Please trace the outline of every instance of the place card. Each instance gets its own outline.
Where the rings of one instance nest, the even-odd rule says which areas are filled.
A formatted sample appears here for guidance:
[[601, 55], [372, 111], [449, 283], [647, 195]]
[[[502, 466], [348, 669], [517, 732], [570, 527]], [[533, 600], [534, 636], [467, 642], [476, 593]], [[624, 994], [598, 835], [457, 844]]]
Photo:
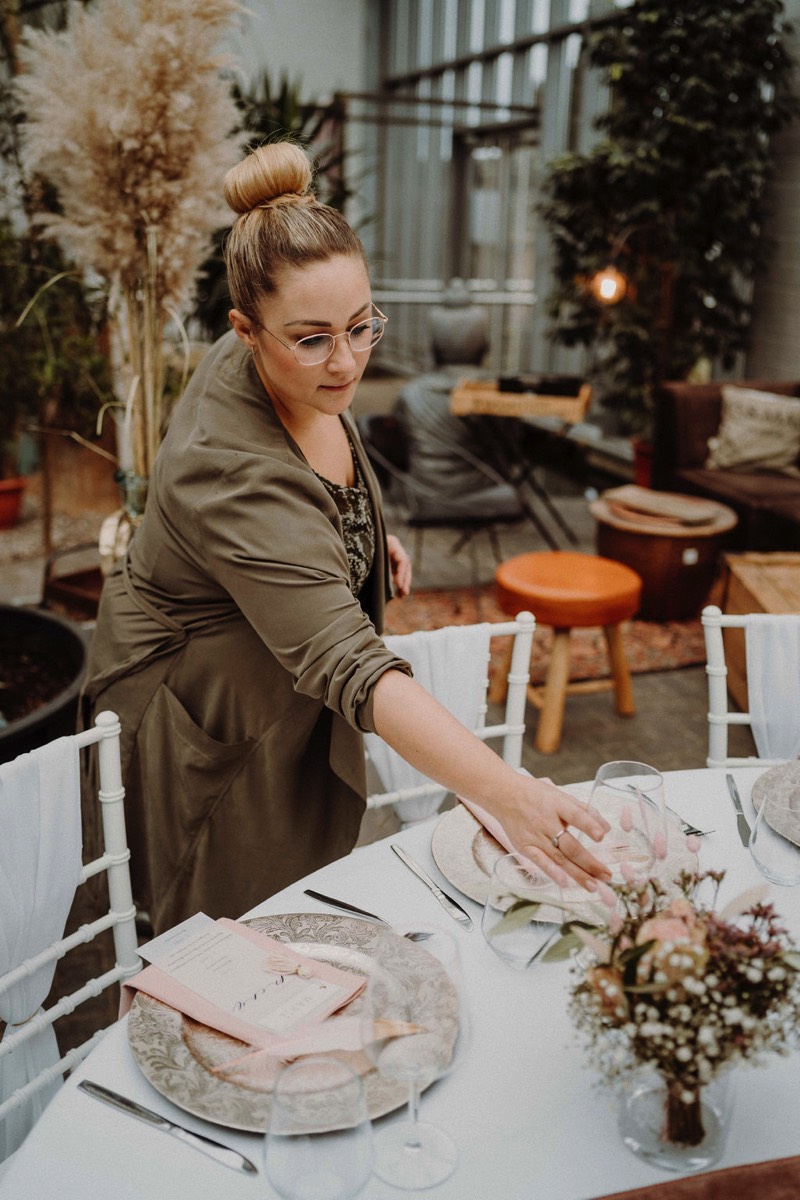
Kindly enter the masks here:
[[256, 930], [225, 918], [215, 921], [201, 912], [140, 948], [140, 955], [152, 964], [126, 983], [126, 991], [140, 990], [161, 999], [196, 1019], [265, 1048], [322, 1021], [358, 995], [367, 981], [363, 977], [317, 961]]

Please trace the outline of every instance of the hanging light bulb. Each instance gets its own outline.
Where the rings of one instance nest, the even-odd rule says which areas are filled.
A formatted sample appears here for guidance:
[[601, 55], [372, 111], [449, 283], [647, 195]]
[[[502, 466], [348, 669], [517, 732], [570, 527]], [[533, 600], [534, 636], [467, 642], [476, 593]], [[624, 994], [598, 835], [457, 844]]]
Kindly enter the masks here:
[[628, 290], [628, 280], [615, 266], [609, 264], [589, 278], [587, 286], [589, 291], [597, 302], [606, 305], [612, 305], [621, 301], [625, 296]]

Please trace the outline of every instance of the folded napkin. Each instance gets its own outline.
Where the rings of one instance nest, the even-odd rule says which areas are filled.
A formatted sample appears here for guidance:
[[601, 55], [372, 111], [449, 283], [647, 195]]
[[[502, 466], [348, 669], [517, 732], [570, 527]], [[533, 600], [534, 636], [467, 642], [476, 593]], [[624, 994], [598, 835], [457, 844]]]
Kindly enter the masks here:
[[672, 1180], [657, 1185], [649, 1184], [643, 1187], [598, 1197], [598, 1200], [748, 1200], [752, 1197], [758, 1197], [762, 1200], [796, 1200], [800, 1192], [800, 1155], [781, 1159], [733, 1167]]
[[[499, 820], [493, 816], [476, 803], [460, 796], [456, 797], [472, 814], [489, 834], [509, 853], [514, 854], [521, 866], [535, 876], [542, 875], [542, 869], [526, 857], [517, 851]], [[569, 877], [554, 864], [550, 864], [546, 873], [550, 876], [551, 881], [561, 887], [567, 886], [570, 882]]]
[[[136, 992], [142, 991], [203, 1024], [275, 1056], [288, 1057], [338, 1048], [351, 1049], [360, 1047], [357, 1017], [350, 1020], [341, 1018], [327, 1026], [325, 1019], [339, 1010], [360, 994], [366, 983], [365, 978], [302, 955], [283, 943], [240, 923], [222, 917], [217, 924], [264, 949], [266, 968], [292, 974], [292, 967], [337, 986], [340, 990], [327, 1008], [318, 1013], [316, 1019], [298, 1025], [284, 1034], [277, 1034], [226, 1011], [172, 976], [153, 963], [123, 984], [120, 1011], [121, 1017], [129, 1010]], [[269, 967], [269, 961], [287, 961], [288, 967]]]

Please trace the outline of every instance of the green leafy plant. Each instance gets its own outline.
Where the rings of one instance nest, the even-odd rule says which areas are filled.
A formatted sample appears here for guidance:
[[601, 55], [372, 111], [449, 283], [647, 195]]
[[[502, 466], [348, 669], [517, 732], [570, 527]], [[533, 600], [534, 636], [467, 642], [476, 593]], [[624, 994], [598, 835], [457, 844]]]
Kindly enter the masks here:
[[[773, 137], [798, 111], [790, 86], [791, 67], [781, 0], [647, 0], [637, 0], [618, 20], [596, 33], [589, 45], [590, 64], [602, 71], [610, 89], [610, 110], [597, 122], [602, 135], [589, 154], [567, 154], [550, 163], [542, 210], [553, 238], [555, 287], [548, 303], [554, 341], [594, 349], [593, 383], [622, 433], [648, 433], [654, 389], [660, 379], [686, 377], [702, 360], [717, 360], [727, 368], [746, 346], [751, 312], [749, 286], [769, 257], [767, 187], [773, 168]], [[628, 289], [620, 302], [607, 306], [595, 299], [587, 286], [592, 277], [610, 263], [627, 279]]]

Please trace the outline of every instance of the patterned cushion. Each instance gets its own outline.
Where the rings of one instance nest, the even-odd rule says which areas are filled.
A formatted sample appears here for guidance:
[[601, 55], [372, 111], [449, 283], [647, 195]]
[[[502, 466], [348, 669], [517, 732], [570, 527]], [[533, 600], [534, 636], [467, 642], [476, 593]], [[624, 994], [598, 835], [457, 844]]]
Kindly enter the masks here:
[[765, 471], [800, 476], [797, 461], [800, 454], [800, 399], [725, 384], [722, 388], [722, 413], [719, 431], [708, 442], [709, 454], [705, 465], [708, 469], [747, 472]]

